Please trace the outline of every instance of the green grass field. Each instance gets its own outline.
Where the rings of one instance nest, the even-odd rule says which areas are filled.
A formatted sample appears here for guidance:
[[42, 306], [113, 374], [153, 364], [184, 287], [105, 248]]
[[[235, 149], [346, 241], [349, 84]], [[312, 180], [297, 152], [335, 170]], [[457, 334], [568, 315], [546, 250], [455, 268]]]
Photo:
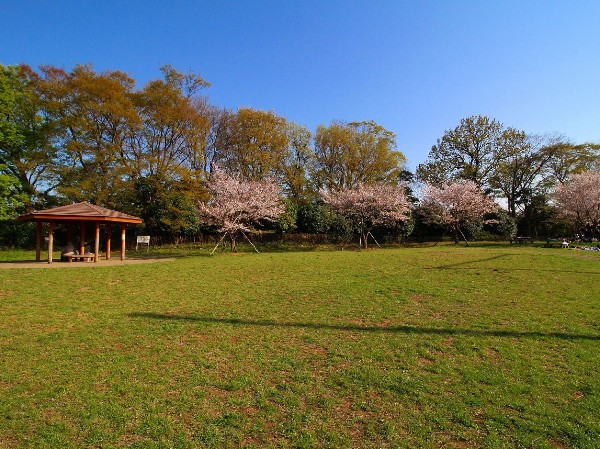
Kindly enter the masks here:
[[[600, 440], [600, 254], [529, 246], [483, 244], [469, 247], [448, 245], [356, 251], [323, 250], [208, 255], [209, 249], [161, 251], [160, 255], [174, 255], [176, 260], [137, 265], [77, 268], [58, 263], [52, 269], [0, 269], [0, 448], [83, 448], [312, 447], [351, 448], [599, 448]], [[0, 252], [0, 259], [32, 258], [32, 252]]]

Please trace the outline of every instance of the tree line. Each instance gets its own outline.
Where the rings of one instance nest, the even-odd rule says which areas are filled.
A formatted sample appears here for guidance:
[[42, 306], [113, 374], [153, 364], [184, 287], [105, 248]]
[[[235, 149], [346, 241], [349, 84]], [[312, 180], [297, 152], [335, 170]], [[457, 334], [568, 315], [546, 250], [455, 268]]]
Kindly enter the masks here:
[[[597, 232], [597, 224], [584, 225], [580, 223], [573, 229], [574, 224], [564, 220], [565, 216], [555, 199], [555, 193], [558, 187], [570, 182], [573, 176], [582, 173], [597, 173], [600, 169], [600, 144], [594, 143], [574, 144], [560, 135], [535, 135], [510, 127], [506, 127], [495, 119], [482, 116], [472, 116], [461, 120], [457, 127], [446, 131], [432, 148], [426, 161], [417, 167], [416, 174], [420, 180], [436, 186], [456, 180], [472, 181], [488, 194], [505, 200], [508, 213], [522, 235], [535, 236], [568, 235], [577, 231], [593, 234]], [[590, 191], [590, 196], [594, 197], [594, 192]]]
[[[210, 201], [209, 179], [216, 168], [244, 182], [272, 180], [282, 192], [284, 211], [270, 227], [280, 232], [348, 234], [353, 226], [326, 201], [322, 193], [364, 189], [364, 186], [401, 186], [415, 204], [416, 181], [439, 187], [455, 181], [471, 181], [487, 194], [506, 198], [509, 217], [503, 220], [520, 225], [524, 234], [548, 233], [565, 224], [556, 215], [551, 199], [556, 186], [569, 180], [572, 175], [599, 169], [599, 146], [595, 144], [574, 144], [559, 136], [535, 136], [504, 126], [492, 118], [476, 116], [463, 119], [455, 129], [446, 131], [414, 174], [406, 170], [406, 159], [397, 147], [395, 134], [373, 121], [337, 122], [318, 126], [314, 132], [271, 111], [243, 108], [233, 111], [212, 105], [205, 93], [210, 84], [199, 74], [179, 72], [169, 65], [161, 67], [161, 77], [139, 87], [129, 75], [118, 70], [98, 72], [90, 65], [78, 65], [69, 71], [56, 67], [0, 66], [0, 176], [2, 244], [16, 243], [22, 228], [7, 219], [24, 212], [83, 200], [144, 218], [145, 233], [168, 240], [194, 236], [211, 230], [199, 211], [199, 203]], [[395, 235], [423, 235], [438, 232], [433, 223], [414, 214], [393, 227]]]

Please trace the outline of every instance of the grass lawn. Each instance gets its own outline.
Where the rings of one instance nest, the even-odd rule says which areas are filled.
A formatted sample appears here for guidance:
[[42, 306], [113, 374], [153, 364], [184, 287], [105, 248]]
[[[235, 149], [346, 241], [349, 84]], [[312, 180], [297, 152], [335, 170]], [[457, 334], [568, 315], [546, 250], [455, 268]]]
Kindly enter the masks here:
[[[221, 447], [532, 448], [599, 448], [600, 440], [600, 254], [520, 245], [478, 245], [470, 247], [447, 245], [369, 250], [245, 253], [208, 255], [210, 248], [171, 253], [177, 259], [152, 264], [81, 268], [58, 263], [51, 269], [0, 269], [0, 448], [172, 448]], [[33, 258], [33, 253], [1, 252], [0, 259]]]

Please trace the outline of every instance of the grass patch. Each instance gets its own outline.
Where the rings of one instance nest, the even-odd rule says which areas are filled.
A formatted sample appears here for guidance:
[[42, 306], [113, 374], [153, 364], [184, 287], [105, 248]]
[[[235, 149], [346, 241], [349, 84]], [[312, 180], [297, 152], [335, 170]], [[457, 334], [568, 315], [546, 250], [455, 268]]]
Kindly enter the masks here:
[[[519, 245], [435, 246], [362, 251], [328, 251], [219, 254], [209, 258], [207, 248], [158, 250], [153, 254], [181, 258], [154, 264], [68, 269], [0, 269], [0, 447], [72, 448], [319, 447], [465, 447], [595, 448], [600, 440], [600, 381], [598, 376], [600, 332], [600, 262], [596, 253]], [[3, 261], [19, 259], [20, 253], [2, 254]]]

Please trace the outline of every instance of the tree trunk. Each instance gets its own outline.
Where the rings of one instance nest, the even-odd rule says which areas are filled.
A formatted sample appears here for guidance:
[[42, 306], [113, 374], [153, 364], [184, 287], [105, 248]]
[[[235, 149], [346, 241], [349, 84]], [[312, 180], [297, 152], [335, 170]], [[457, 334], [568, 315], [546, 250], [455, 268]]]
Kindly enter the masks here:
[[231, 252], [236, 253], [237, 251], [236, 241], [237, 237], [235, 234], [232, 234], [231, 237]]
[[514, 199], [514, 197], [510, 197], [512, 198], [507, 198], [508, 202], [508, 208], [510, 216], [514, 218], [515, 216], [516, 218], [516, 205]]

